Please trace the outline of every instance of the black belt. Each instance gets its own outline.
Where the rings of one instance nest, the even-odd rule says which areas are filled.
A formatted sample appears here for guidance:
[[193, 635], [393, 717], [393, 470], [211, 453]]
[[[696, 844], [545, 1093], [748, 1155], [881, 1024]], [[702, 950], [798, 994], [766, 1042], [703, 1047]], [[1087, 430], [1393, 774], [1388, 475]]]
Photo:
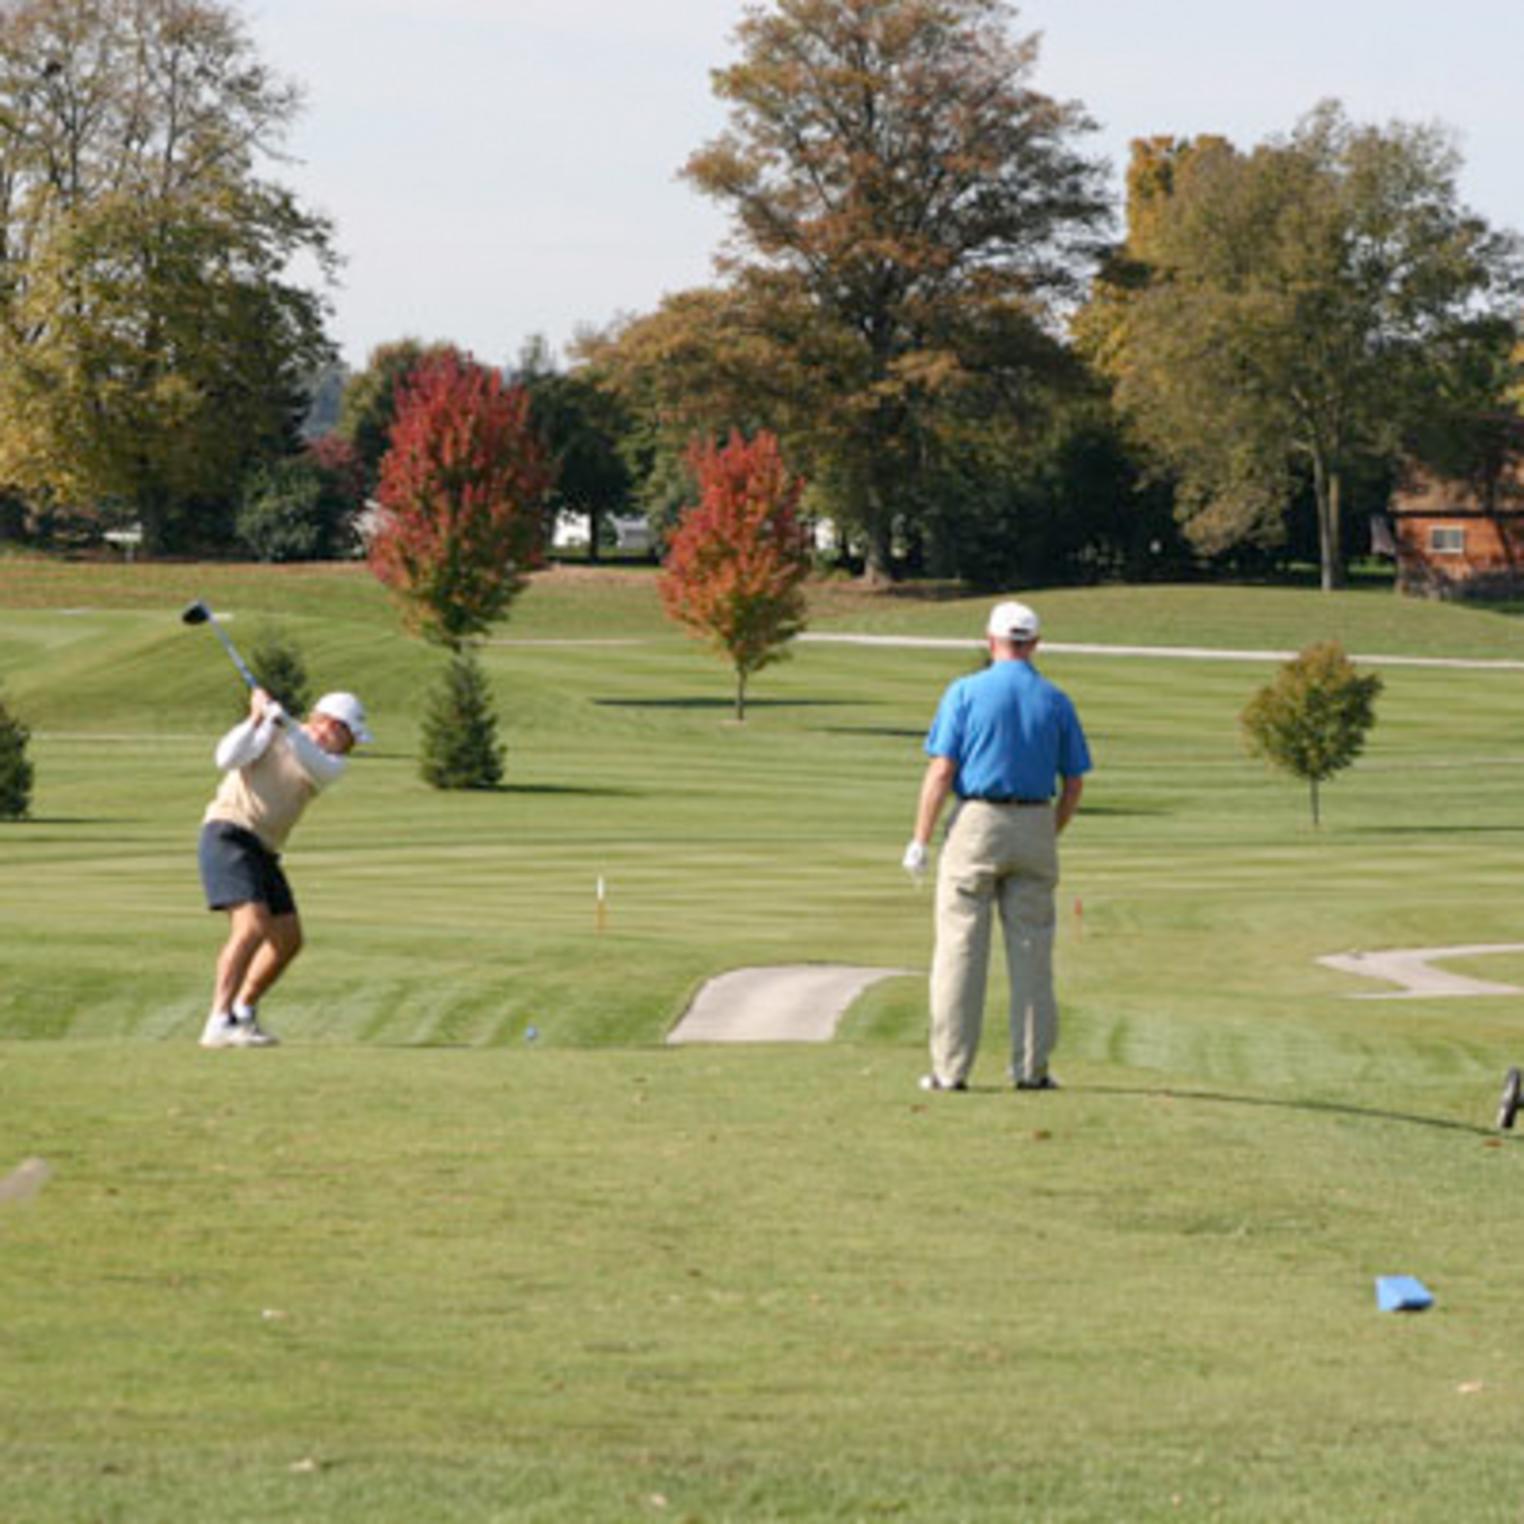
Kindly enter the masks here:
[[1051, 799], [1047, 797], [1031, 797], [985, 794], [962, 796], [965, 802], [985, 802], [995, 804], [1006, 804], [1022, 807], [1034, 807], [1051, 805]]

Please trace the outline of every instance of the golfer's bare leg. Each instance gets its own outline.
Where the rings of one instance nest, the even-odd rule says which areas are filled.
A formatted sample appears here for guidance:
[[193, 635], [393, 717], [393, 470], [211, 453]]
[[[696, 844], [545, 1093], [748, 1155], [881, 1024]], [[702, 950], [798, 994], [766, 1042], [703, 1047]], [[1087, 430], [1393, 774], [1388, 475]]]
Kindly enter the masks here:
[[229, 933], [218, 958], [213, 1008], [214, 1012], [226, 1014], [231, 1012], [234, 1001], [244, 984], [256, 956], [268, 937], [273, 918], [265, 904], [256, 902], [247, 902], [229, 908]]
[[298, 913], [271, 915], [266, 911], [263, 937], [248, 964], [237, 991], [238, 1003], [253, 1008], [299, 953], [303, 945], [303, 935]]

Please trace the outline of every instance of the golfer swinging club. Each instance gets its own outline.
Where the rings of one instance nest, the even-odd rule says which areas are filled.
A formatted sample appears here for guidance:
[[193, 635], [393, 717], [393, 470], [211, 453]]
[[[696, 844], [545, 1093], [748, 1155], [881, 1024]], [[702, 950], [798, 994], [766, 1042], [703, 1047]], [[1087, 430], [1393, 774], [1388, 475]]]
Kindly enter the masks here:
[[942, 699], [924, 747], [930, 759], [921, 786], [913, 835], [902, 864], [918, 880], [927, 867], [929, 842], [948, 794], [957, 795], [937, 870], [935, 946], [931, 977], [931, 1072], [920, 1081], [926, 1090], [965, 1091], [981, 1035], [993, 912], [998, 907], [1003, 929], [1010, 984], [1011, 1079], [1020, 1090], [1056, 1090], [1048, 1063], [1058, 1030], [1051, 961], [1058, 862], [1056, 839], [1075, 814], [1091, 761], [1085, 737], [1071, 700], [1031, 665], [1041, 629], [1035, 611], [1014, 600], [995, 606], [986, 629], [991, 666], [951, 684]]
[[199, 845], [199, 864], [208, 907], [229, 913], [229, 934], [218, 958], [213, 1005], [200, 1039], [201, 1047], [270, 1047], [278, 1040], [258, 1025], [257, 1004], [302, 948], [302, 933], [295, 901], [278, 857], [286, 839], [312, 797], [342, 776], [352, 746], [372, 740], [360, 700], [350, 693], [331, 693], [319, 699], [304, 725], [295, 724], [264, 688], [251, 690], [249, 717], [224, 735], [215, 753], [224, 778], [204, 816]]

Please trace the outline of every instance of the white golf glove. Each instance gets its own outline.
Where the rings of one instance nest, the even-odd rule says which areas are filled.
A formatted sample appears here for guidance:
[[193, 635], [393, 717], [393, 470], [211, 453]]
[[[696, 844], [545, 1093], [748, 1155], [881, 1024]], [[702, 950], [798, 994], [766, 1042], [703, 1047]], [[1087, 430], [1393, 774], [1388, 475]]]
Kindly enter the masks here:
[[919, 841], [912, 839], [905, 850], [901, 865], [917, 884], [923, 880], [928, 869], [929, 855], [927, 847]]

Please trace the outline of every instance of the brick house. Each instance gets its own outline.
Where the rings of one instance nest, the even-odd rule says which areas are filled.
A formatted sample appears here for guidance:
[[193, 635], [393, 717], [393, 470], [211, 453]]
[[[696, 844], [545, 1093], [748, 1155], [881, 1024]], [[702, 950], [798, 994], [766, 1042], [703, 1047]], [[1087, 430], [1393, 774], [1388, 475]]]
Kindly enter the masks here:
[[1445, 478], [1410, 462], [1389, 503], [1390, 551], [1396, 558], [1398, 588], [1402, 592], [1441, 598], [1478, 598], [1524, 596], [1524, 433], [1515, 430], [1513, 441], [1491, 470], [1469, 479]]

